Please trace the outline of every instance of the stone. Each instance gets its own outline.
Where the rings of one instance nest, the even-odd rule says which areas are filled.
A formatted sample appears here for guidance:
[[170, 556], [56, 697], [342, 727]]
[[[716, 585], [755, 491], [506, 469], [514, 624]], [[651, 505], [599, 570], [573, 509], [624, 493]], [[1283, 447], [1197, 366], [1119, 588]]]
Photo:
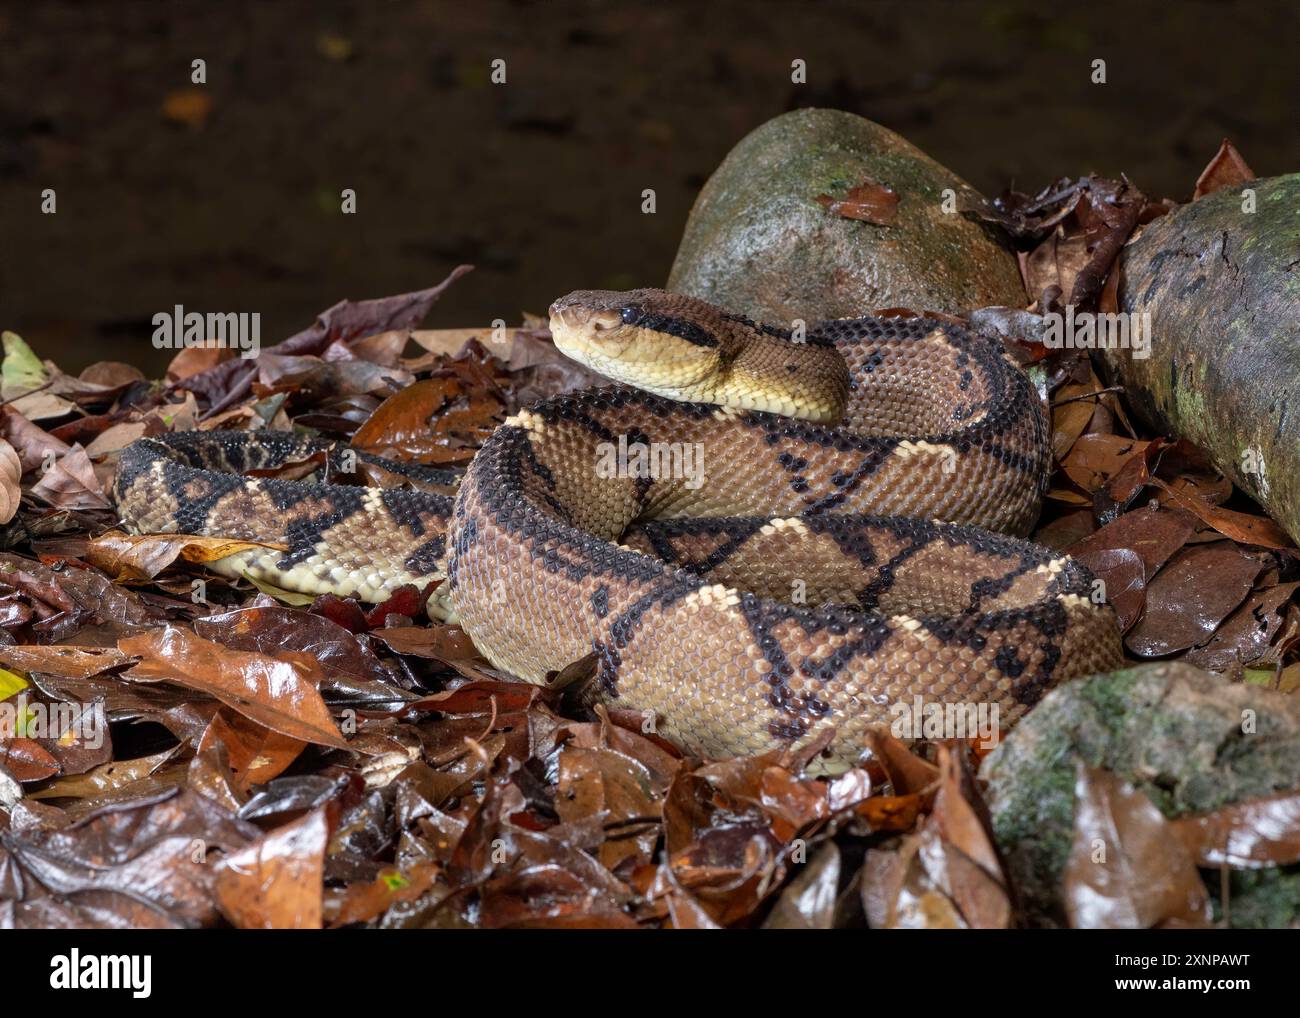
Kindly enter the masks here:
[[[1259, 686], [1234, 683], [1182, 663], [1160, 662], [1093, 676], [1058, 687], [1011, 731], [980, 768], [995, 833], [1029, 925], [1064, 926], [1061, 880], [1072, 835], [1075, 760], [1111, 771], [1144, 792], [1168, 819], [1213, 810], [1228, 804], [1300, 788], [1300, 700]], [[1300, 917], [1300, 866], [1234, 873], [1228, 911], [1233, 925], [1289, 925]], [[1218, 879], [1206, 881], [1211, 894], [1218, 896]], [[1253, 719], [1253, 733], [1243, 732], [1243, 718]]]
[[[784, 114], [758, 127], [736, 145], [703, 188], [691, 212], [667, 287], [769, 323], [859, 316], [887, 306], [954, 313], [991, 305], [1023, 307], [1027, 302], [1016, 259], [994, 229], [959, 211], [944, 211], [945, 189], [951, 189], [949, 207], [958, 209], [983, 199], [968, 184], [895, 133], [857, 115], [832, 110], [804, 109]], [[890, 225], [881, 226], [832, 214], [816, 201], [819, 194], [841, 199], [849, 189], [869, 181], [889, 186], [899, 197], [896, 216]]]

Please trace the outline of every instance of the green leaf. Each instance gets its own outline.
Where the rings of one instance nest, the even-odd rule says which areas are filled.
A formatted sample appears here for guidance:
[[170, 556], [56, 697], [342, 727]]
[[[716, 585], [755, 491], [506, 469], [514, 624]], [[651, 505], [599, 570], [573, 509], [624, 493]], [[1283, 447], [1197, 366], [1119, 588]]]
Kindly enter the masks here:
[[23, 677], [11, 671], [0, 668], [0, 702], [7, 699], [27, 688], [29, 684]]
[[410, 885], [410, 880], [405, 877], [400, 871], [394, 870], [381, 872], [380, 877], [386, 885], [389, 891], [396, 892], [404, 889]]
[[4, 355], [3, 364], [0, 368], [5, 393], [20, 393], [41, 387], [49, 381], [48, 373], [40, 360], [24, 340], [18, 334], [6, 330], [0, 336], [3, 343]]

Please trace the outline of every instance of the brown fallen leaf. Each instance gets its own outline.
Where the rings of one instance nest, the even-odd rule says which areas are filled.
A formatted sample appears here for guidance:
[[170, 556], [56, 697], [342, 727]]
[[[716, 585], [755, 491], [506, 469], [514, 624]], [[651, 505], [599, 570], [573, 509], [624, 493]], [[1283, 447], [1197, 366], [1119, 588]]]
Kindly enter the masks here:
[[126, 786], [134, 784], [156, 772], [176, 755], [176, 749], [172, 748], [156, 754], [125, 761], [109, 761], [82, 774], [65, 776], [50, 782], [37, 791], [29, 793], [29, 797], [39, 799], [62, 798], [94, 798], [101, 801], [103, 797]]
[[841, 866], [840, 852], [833, 842], [828, 842], [813, 855], [784, 889], [763, 923], [764, 929], [828, 929], [832, 927]]
[[1218, 150], [1197, 179], [1193, 196], [1193, 202], [1222, 188], [1238, 186], [1257, 178], [1256, 174], [1247, 164], [1241, 155], [1228, 139], [1224, 137]]
[[201, 738], [197, 751], [202, 752], [207, 745], [218, 742], [224, 747], [236, 790], [246, 795], [253, 786], [268, 782], [282, 774], [305, 749], [308, 743], [272, 730], [234, 711], [223, 709], [216, 713]]
[[1271, 796], [1230, 804], [1212, 812], [1177, 819], [1170, 824], [1201, 867], [1257, 868], [1292, 865], [1300, 861], [1300, 791], [1284, 791]]
[[118, 452], [137, 440], [150, 434], [150, 423], [142, 422], [125, 422], [108, 427], [93, 438], [86, 447], [86, 453], [93, 461], [112, 453]]
[[1142, 456], [1150, 443], [1118, 435], [1091, 433], [1079, 437], [1061, 464], [1062, 469], [1083, 491], [1091, 493], [1100, 489], [1119, 474], [1134, 458]]
[[1147, 577], [1153, 577], [1173, 554], [1184, 546], [1195, 530], [1195, 519], [1184, 511], [1144, 507], [1124, 514], [1066, 549], [1068, 554], [1087, 564], [1092, 556], [1111, 549], [1125, 549], [1133, 551], [1140, 557]]
[[24, 473], [45, 466], [48, 457], [57, 457], [65, 455], [71, 450], [71, 446], [42, 429], [10, 405], [2, 405], [0, 409], [0, 436], [12, 446], [19, 455]]
[[282, 827], [277, 828], [224, 860], [218, 865], [215, 886], [216, 901], [223, 915], [236, 927], [247, 929], [320, 929], [323, 924], [323, 876], [325, 851], [338, 820], [338, 806], [331, 802]]
[[121, 531], [113, 530], [89, 541], [82, 556], [85, 560], [121, 582], [127, 580], [151, 580], [178, 559], [197, 564], [208, 563], [241, 552], [259, 548], [286, 551], [288, 546], [215, 537], [183, 535], [129, 535]]
[[453, 661], [472, 660], [486, 663], [469, 637], [459, 626], [439, 624], [421, 627], [405, 626], [375, 630], [372, 635], [397, 652], [449, 663]]
[[0, 647], [0, 663], [27, 672], [37, 672], [82, 679], [97, 675], [112, 668], [127, 664], [131, 659], [112, 647], [91, 647], [59, 645], [14, 645]]
[[815, 200], [830, 213], [845, 218], [866, 222], [880, 226], [889, 226], [896, 217], [900, 196], [886, 185], [868, 181], [850, 188], [842, 198], [835, 198], [827, 194], [818, 195]]
[[21, 501], [21, 488], [20, 483], [23, 470], [18, 454], [10, 443], [0, 438], [0, 524], [7, 523], [16, 515]]
[[1208, 926], [1210, 915], [1209, 899], [1190, 852], [1150, 799], [1105, 770], [1090, 769], [1080, 760], [1076, 768], [1073, 840], [1064, 874], [1064, 899], [1071, 928], [1149, 928], [1167, 923], [1192, 926]]
[[78, 510], [111, 508], [111, 504], [104, 493], [101, 483], [95, 473], [94, 467], [83, 448], [77, 443], [66, 453], [54, 462], [31, 489], [32, 495], [57, 508]]
[[324, 905], [324, 917], [327, 924], [332, 927], [368, 921], [382, 914], [396, 904], [413, 901], [425, 894], [434, 884], [441, 868], [434, 862], [419, 862], [408, 868], [386, 868], [372, 882], [351, 884], [340, 892], [327, 894]]
[[1052, 409], [1052, 447], [1055, 460], [1063, 464], [1072, 449], [1083, 434], [1095, 413], [1099, 394], [1103, 387], [1090, 370], [1087, 381], [1067, 383], [1056, 392]]
[[1220, 625], [1209, 642], [1186, 653], [1181, 660], [1210, 671], [1229, 673], [1239, 667], [1259, 660], [1266, 654], [1273, 638], [1283, 624], [1282, 611], [1300, 586], [1300, 582], [1293, 581], [1253, 591], [1242, 605]]
[[1237, 542], [1272, 548], [1289, 548], [1295, 546], [1288, 536], [1271, 518], [1228, 510], [1207, 504], [1201, 499], [1187, 494], [1169, 485], [1158, 477], [1152, 477], [1149, 482], [1160, 488], [1176, 506], [1191, 512], [1214, 529]]
[[12, 730], [6, 732], [7, 722], [0, 722], [0, 767], [19, 782], [25, 783], [43, 780], [59, 773], [60, 767], [57, 759], [36, 740], [17, 736]]
[[30, 816], [23, 829], [12, 829], [6, 836], [6, 848], [37, 881], [57, 895], [113, 891], [149, 905], [190, 926], [210, 926], [219, 919], [214, 901], [215, 868], [211, 861], [214, 851], [238, 851], [258, 833], [254, 826], [239, 820], [217, 804], [190, 790], [172, 788], [143, 801], [121, 804], [66, 825], [61, 812], [38, 803], [46, 813]]
[[1141, 615], [1145, 606], [1146, 592], [1146, 572], [1141, 558], [1137, 552], [1128, 548], [1101, 548], [1083, 555], [1075, 555], [1076, 559], [1089, 569], [1103, 585], [1104, 600], [1114, 609], [1121, 632], [1127, 632]]
[[932, 794], [939, 778], [939, 768], [911, 752], [903, 742], [895, 737], [885, 727], [877, 727], [868, 731], [867, 742], [873, 756], [884, 769], [896, 795], [901, 796], [911, 794]]
[[645, 864], [651, 861], [659, 833], [654, 821], [660, 817], [661, 800], [655, 796], [650, 772], [640, 761], [608, 749], [566, 746], [559, 755], [555, 807], [561, 821], [569, 823], [597, 816], [606, 827], [620, 827], [621, 838], [602, 842], [598, 854], [600, 861], [611, 871], [628, 858]]
[[141, 660], [122, 678], [144, 682], [168, 681], [208, 693], [263, 726], [302, 741], [339, 748], [348, 746], [317, 688], [322, 677], [318, 663], [308, 655], [284, 650], [275, 659], [263, 654], [232, 650], [174, 626], [168, 626], [118, 641], [118, 650]]
[[1246, 598], [1262, 568], [1259, 561], [1244, 554], [1229, 542], [1221, 541], [1213, 544], [1189, 546], [1175, 555], [1148, 585], [1145, 614], [1125, 637], [1125, 646], [1140, 657], [1158, 657], [1203, 644], [1211, 638], [1221, 623]]
[[[1064, 225], [1058, 225], [1055, 230], [1044, 238], [1023, 260], [1022, 274], [1025, 278], [1027, 291], [1030, 295], [1039, 295], [1049, 288], [1055, 286], [1065, 293], [1070, 293], [1078, 276], [1088, 262], [1088, 248], [1086, 235], [1078, 229], [1068, 234]], [[1048, 310], [1040, 307], [1039, 312]]]
[[975, 919], [983, 925], [1007, 926], [1011, 919], [1005, 892], [997, 881], [954, 846], [944, 841], [934, 824], [926, 823], [917, 834], [905, 836], [895, 850], [869, 849], [862, 871], [860, 888], [863, 907], [870, 927], [884, 929], [957, 929], [970, 927], [952, 893], [957, 893], [966, 900], [968, 908], [983, 898], [986, 902], [972, 909]]
[[115, 389], [123, 388], [135, 382], [143, 382], [147, 380], [143, 372], [135, 366], [120, 361], [100, 361], [88, 366], [79, 373], [78, 378], [83, 382]]
[[412, 384], [386, 399], [352, 437], [353, 447], [384, 457], [436, 465], [466, 463], [472, 458], [477, 446], [491, 434], [502, 415], [504, 404], [496, 395], [480, 387], [465, 384], [461, 377], [448, 373]]

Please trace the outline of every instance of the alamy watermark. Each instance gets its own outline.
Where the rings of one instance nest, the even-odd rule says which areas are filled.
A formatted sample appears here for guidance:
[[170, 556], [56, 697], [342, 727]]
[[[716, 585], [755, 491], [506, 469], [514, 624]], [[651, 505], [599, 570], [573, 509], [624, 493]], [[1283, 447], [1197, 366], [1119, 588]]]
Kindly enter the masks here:
[[1131, 349], [1133, 359], [1148, 359], [1151, 351], [1152, 327], [1150, 312], [1114, 313], [1075, 312], [1074, 305], [1066, 305], [1064, 314], [1052, 312], [1043, 314], [1043, 344], [1050, 349]]
[[45, 703], [39, 700], [31, 700], [25, 694], [0, 702], [0, 741], [19, 738], [58, 741], [65, 743], [75, 740], [79, 745], [92, 749], [102, 748], [107, 730], [107, 722], [102, 702], [87, 704], [68, 702]]
[[910, 701], [898, 701], [890, 706], [891, 717], [890, 732], [896, 739], [934, 741], [946, 739], [977, 740], [981, 750], [991, 750], [997, 746], [1000, 734], [999, 704], [989, 702], [927, 702], [919, 694]]
[[597, 445], [596, 475], [601, 478], [665, 479], [672, 478], [684, 479], [686, 489], [696, 490], [705, 482], [703, 443], [655, 442], [629, 442], [626, 435], [620, 435], [617, 443], [605, 442]]
[[99, 954], [82, 954], [78, 948], [72, 948], [68, 954], [56, 954], [50, 959], [50, 988], [79, 990], [92, 989], [129, 990], [135, 999], [148, 998], [151, 994], [151, 978], [152, 956], [136, 954], [103, 955]]
[[153, 331], [152, 342], [155, 349], [186, 349], [200, 347], [213, 347], [221, 349], [238, 349], [244, 358], [256, 357], [260, 351], [261, 331], [261, 312], [236, 312], [212, 313], [186, 312], [182, 305], [177, 304], [171, 311], [156, 313], [152, 319]]

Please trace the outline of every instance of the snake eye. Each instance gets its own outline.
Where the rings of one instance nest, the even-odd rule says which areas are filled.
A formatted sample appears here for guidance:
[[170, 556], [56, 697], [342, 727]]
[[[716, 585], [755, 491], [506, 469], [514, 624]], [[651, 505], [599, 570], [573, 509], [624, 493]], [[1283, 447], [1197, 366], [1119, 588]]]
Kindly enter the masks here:
[[640, 309], [632, 306], [622, 308], [620, 316], [623, 323], [630, 325], [635, 324], [640, 318], [642, 313]]

